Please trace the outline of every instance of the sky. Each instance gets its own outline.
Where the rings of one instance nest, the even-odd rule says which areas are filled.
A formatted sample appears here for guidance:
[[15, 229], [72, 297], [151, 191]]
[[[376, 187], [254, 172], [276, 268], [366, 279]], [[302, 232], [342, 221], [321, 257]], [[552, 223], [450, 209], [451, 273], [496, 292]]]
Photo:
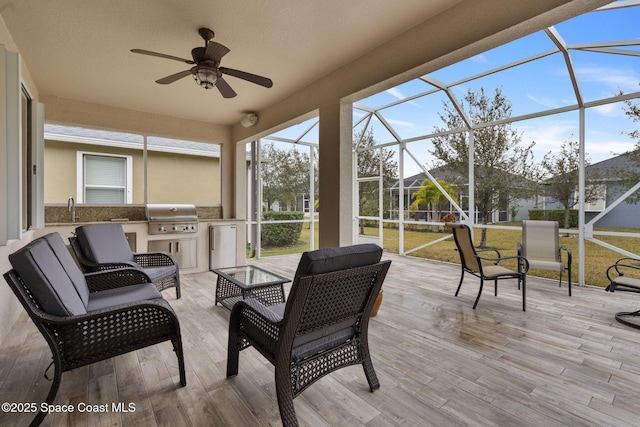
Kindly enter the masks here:
[[[449, 86], [453, 95], [460, 100], [469, 89], [476, 92], [482, 88], [491, 94], [498, 86], [512, 105], [512, 118], [577, 104], [577, 97], [573, 87], [565, 58], [559, 51], [531, 61], [523, 61], [532, 56], [558, 50], [549, 35], [541, 31], [429, 74], [428, 78]], [[631, 43], [640, 43], [640, 6], [592, 12], [555, 25], [552, 30], [561, 42], [569, 46], [570, 59], [583, 100], [587, 104], [616, 96], [619, 92], [628, 93], [640, 92], [640, 47]], [[416, 79], [359, 101], [355, 104], [376, 109], [399, 137], [408, 141], [407, 148], [417, 160], [428, 168], [435, 161], [430, 154], [430, 142], [422, 137], [433, 133], [436, 126], [442, 127], [443, 123], [440, 118], [443, 102], [449, 101], [446, 94], [423, 80]], [[589, 162], [595, 163], [631, 149], [635, 142], [625, 133], [640, 128], [640, 122], [632, 122], [625, 114], [624, 103], [619, 102], [593, 106], [585, 110], [585, 145]], [[578, 111], [563, 113], [515, 122], [512, 126], [521, 133], [523, 145], [534, 141], [534, 160], [539, 161], [548, 151], [556, 152], [564, 141], [577, 140], [579, 133]], [[397, 139], [374, 117], [368, 124], [373, 131], [375, 139], [381, 143], [393, 142]], [[605, 53], [576, 49], [604, 42], [617, 50], [625, 50], [627, 54]], [[295, 139], [306, 130], [312, 120], [277, 133], [278, 136]], [[405, 158], [405, 177], [422, 170], [413, 158]], [[524, 63], [490, 74], [482, 74], [517, 61]], [[354, 111], [354, 123], [358, 122], [366, 113], [356, 107]], [[303, 139], [317, 143], [317, 130], [313, 130]], [[394, 105], [397, 101], [405, 100], [419, 94], [425, 95]], [[355, 126], [354, 131], [361, 130], [365, 123]], [[470, 81], [464, 81], [473, 76], [480, 76]], [[616, 2], [623, 5], [631, 2]]]

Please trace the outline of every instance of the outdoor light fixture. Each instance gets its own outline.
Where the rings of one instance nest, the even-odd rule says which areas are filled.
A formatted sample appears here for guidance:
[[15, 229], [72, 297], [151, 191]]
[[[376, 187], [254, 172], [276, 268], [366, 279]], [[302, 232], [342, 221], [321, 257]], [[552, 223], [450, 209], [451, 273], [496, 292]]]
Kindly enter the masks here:
[[218, 77], [216, 69], [205, 65], [198, 65], [193, 73], [194, 78], [198, 85], [206, 89], [214, 87], [217, 81]]
[[250, 127], [256, 124], [258, 120], [258, 118], [257, 114], [253, 113], [249, 113], [242, 117], [242, 118], [240, 122], [243, 127]]

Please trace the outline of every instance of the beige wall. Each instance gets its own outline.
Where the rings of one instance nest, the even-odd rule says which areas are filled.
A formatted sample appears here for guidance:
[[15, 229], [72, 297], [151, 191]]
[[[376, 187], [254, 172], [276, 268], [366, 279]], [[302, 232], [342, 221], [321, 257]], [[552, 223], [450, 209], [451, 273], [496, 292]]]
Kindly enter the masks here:
[[[148, 155], [148, 203], [191, 203], [199, 205], [209, 205], [220, 204], [220, 163], [219, 158], [150, 151]], [[50, 204], [66, 203], [70, 196], [76, 197], [77, 173], [76, 157], [78, 151], [133, 156], [133, 185], [132, 204], [144, 204], [144, 167], [142, 151], [139, 150], [51, 140], [45, 140], [45, 203]]]
[[220, 180], [220, 164], [219, 159], [210, 157], [201, 157], [159, 152], [148, 152], [148, 203], [189, 203], [200, 205], [220, 204], [221, 185]]

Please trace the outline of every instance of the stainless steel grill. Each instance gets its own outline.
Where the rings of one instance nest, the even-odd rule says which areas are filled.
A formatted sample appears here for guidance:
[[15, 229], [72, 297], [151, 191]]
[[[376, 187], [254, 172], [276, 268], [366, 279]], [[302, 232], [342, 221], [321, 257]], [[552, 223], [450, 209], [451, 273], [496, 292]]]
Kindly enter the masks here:
[[198, 225], [197, 211], [195, 205], [189, 204], [147, 204], [145, 208], [146, 215], [148, 222], [148, 231], [149, 235], [166, 234], [197, 233]]

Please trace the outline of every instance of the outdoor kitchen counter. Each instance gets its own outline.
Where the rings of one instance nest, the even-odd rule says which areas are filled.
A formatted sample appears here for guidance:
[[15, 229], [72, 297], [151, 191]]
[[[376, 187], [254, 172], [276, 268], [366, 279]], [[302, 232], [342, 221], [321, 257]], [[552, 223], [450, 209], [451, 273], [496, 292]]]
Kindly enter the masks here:
[[[121, 224], [125, 233], [130, 234], [135, 232], [135, 250], [138, 252], [148, 252], [149, 242], [169, 238], [197, 238], [197, 267], [181, 270], [186, 274], [194, 272], [203, 272], [209, 270], [209, 225], [213, 223], [234, 223], [238, 224], [238, 241], [243, 241], [246, 239], [245, 224], [245, 220], [212, 218], [198, 218], [198, 229], [196, 233], [187, 233], [183, 235], [150, 235], [148, 231], [148, 221], [144, 220], [128, 221], [84, 221], [80, 220], [75, 223], [67, 222], [56, 222], [46, 223], [44, 228], [35, 230], [34, 234], [34, 238], [40, 237], [46, 234], [54, 232], [58, 232], [66, 243], [68, 238], [72, 236], [76, 228], [83, 225], [90, 224], [116, 222]], [[238, 265], [243, 264], [246, 260], [246, 255], [243, 249], [245, 245], [237, 245], [237, 255]]]
[[59, 222], [45, 223], [45, 227], [73, 226], [74, 228], [80, 226], [92, 224], [111, 223], [116, 222], [114, 223], [129, 224], [147, 224], [147, 220], [137, 220], [135, 221], [76, 221], [75, 223], [69, 222]]

